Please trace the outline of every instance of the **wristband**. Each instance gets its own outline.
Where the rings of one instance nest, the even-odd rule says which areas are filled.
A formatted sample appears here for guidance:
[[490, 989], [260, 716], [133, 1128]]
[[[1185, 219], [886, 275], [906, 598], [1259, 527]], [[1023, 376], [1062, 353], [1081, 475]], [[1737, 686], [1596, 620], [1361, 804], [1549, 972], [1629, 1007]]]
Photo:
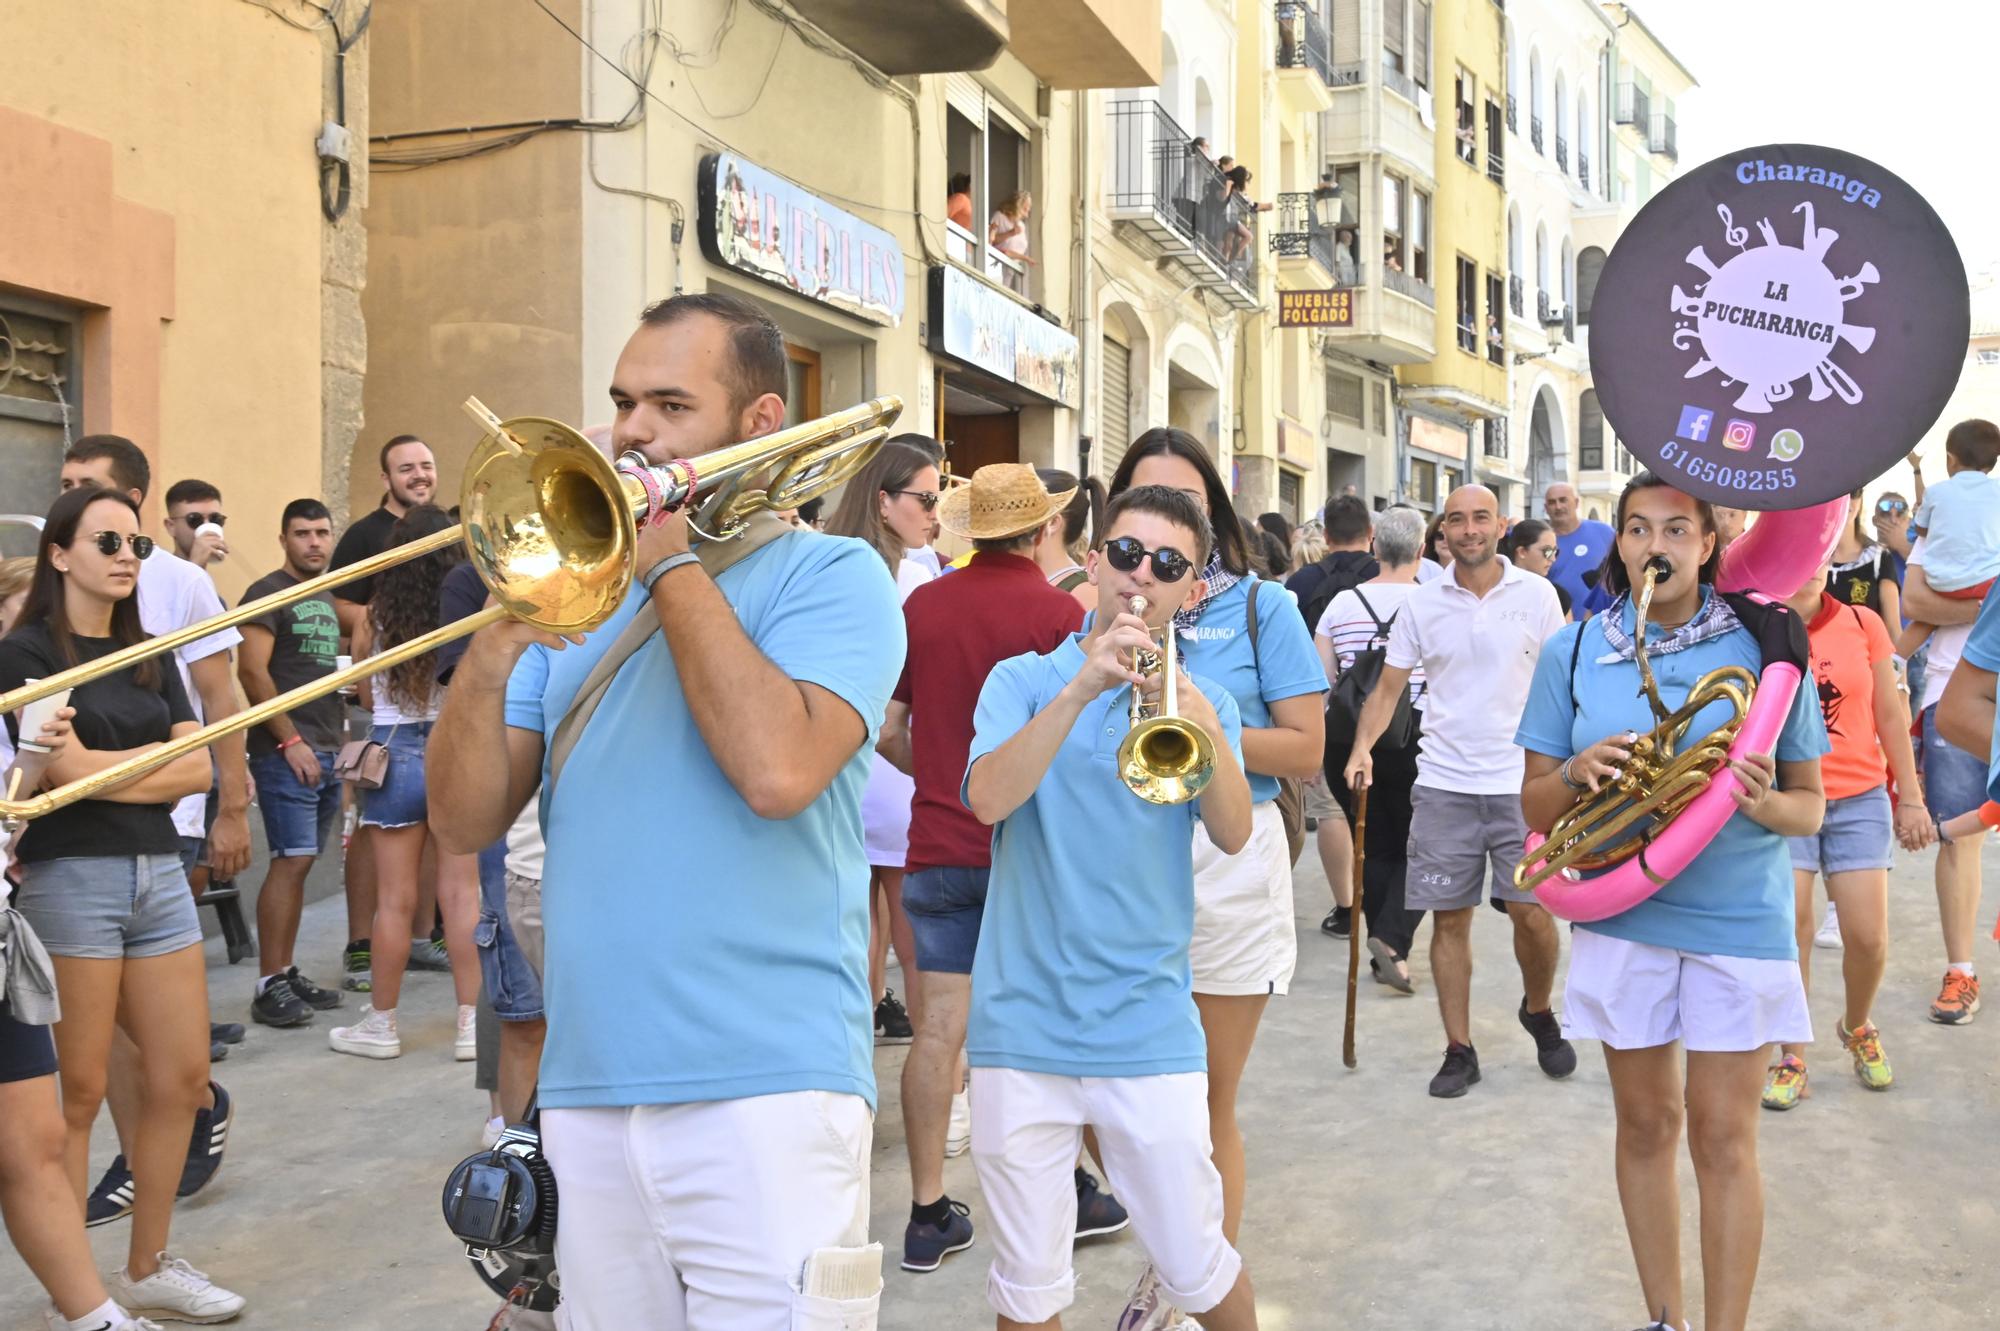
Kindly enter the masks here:
[[279, 742], [276, 747], [276, 752], [281, 752], [293, 745], [303, 743], [302, 736], [295, 734], [293, 736]]
[[676, 568], [699, 562], [699, 556], [690, 551], [683, 551], [663, 558], [646, 571], [640, 580], [643, 588], [650, 595], [656, 582], [667, 573]]
[[1565, 786], [1573, 792], [1582, 793], [1589, 789], [1588, 785], [1576, 782], [1570, 775], [1570, 767], [1574, 760], [1575, 754], [1566, 759], [1559, 769], [1558, 774]]

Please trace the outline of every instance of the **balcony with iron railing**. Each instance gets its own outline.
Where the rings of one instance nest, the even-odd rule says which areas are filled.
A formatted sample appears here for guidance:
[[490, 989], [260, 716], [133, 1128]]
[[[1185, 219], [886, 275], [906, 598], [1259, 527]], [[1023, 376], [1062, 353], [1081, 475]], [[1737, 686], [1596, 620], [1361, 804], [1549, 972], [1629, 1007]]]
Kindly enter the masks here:
[[1518, 132], [1518, 113], [1517, 100], [1514, 94], [1510, 93], [1506, 95], [1505, 108], [1505, 121], [1508, 132]]
[[1650, 151], [1678, 162], [1676, 127], [1673, 117], [1663, 112], [1655, 112], [1651, 117], [1648, 141]]
[[1268, 247], [1277, 258], [1277, 274], [1281, 282], [1294, 289], [1307, 290], [1352, 284], [1356, 259], [1351, 247], [1340, 264], [1336, 249], [1337, 193], [1294, 192], [1277, 195]]
[[1275, 6], [1277, 44], [1274, 58], [1281, 96], [1295, 113], [1311, 115], [1330, 109], [1333, 81], [1328, 33], [1314, 6], [1299, 0], [1280, 0]]
[[1483, 455], [1489, 458], [1505, 460], [1510, 457], [1507, 429], [1508, 423], [1504, 416], [1486, 420], [1482, 448]]
[[1491, 182], [1505, 187], [1505, 167], [1503, 155], [1489, 147], [1485, 167], [1485, 173]]
[[1554, 306], [1546, 289], [1538, 289], [1536, 305], [1538, 322], [1546, 328], [1552, 321], [1552, 313]]
[[1648, 127], [1650, 115], [1650, 98], [1646, 90], [1633, 83], [1624, 83], [1617, 86], [1613, 123], [1638, 127], [1642, 132]]
[[1540, 115], [1531, 113], [1530, 122], [1530, 132], [1531, 144], [1535, 151], [1539, 153], [1544, 152], [1543, 121]]
[[1394, 268], [1384, 267], [1384, 281], [1388, 289], [1418, 302], [1430, 309], [1435, 309], [1435, 291], [1429, 282]]
[[1559, 132], [1555, 138], [1555, 160], [1559, 170], [1566, 173], [1568, 166], [1568, 140]]
[[1578, 182], [1588, 191], [1591, 182], [1589, 158], [1580, 148], [1577, 155], [1578, 169]]
[[1525, 316], [1524, 280], [1519, 274], [1512, 274], [1508, 279], [1510, 309], [1517, 319]]
[[1216, 164], [1192, 147], [1192, 139], [1155, 100], [1133, 99], [1112, 102], [1107, 109], [1112, 139], [1112, 179], [1107, 201], [1113, 222], [1130, 226], [1182, 264], [1197, 283], [1214, 291], [1239, 310], [1259, 309], [1256, 236], [1257, 214], [1250, 202], [1233, 191]]

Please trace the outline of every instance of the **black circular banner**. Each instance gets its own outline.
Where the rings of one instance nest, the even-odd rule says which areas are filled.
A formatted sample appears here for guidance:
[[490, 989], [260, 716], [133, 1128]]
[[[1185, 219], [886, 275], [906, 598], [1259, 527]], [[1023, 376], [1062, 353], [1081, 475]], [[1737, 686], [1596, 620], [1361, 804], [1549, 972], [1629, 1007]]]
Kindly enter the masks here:
[[1623, 444], [1658, 474], [1711, 503], [1762, 510], [1801, 508], [1847, 494], [1884, 472], [1914, 446], [1944, 408], [1958, 379], [1969, 341], [1969, 290], [1964, 266], [1944, 222], [1908, 184], [1867, 159], [1826, 147], [1783, 143], [1733, 152], [1681, 175], [1641, 209], [1610, 251], [1591, 301], [1588, 356], [1603, 412]]

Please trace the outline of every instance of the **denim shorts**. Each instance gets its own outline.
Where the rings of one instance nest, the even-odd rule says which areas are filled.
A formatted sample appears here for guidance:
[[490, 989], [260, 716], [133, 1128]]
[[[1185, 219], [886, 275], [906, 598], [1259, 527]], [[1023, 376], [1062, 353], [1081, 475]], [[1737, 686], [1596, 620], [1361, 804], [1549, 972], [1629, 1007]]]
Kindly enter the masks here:
[[1830, 874], [1859, 870], [1886, 870], [1893, 862], [1893, 816], [1885, 785], [1855, 795], [1828, 800], [1821, 828], [1814, 836], [1787, 838], [1793, 869], [1804, 872]]
[[1936, 704], [1923, 711], [1919, 757], [1927, 808], [1939, 821], [1946, 821], [1979, 808], [1986, 800], [1988, 761], [1961, 749], [1939, 734], [1936, 727]]
[[421, 824], [427, 820], [425, 753], [432, 724], [425, 722], [373, 727], [371, 739], [388, 747], [388, 766], [383, 784], [379, 789], [362, 791], [359, 821], [362, 826], [392, 828]]
[[483, 850], [479, 856], [480, 912], [474, 934], [485, 989], [497, 1017], [503, 1021], [541, 1020], [544, 1016], [542, 988], [537, 974], [518, 941], [508, 914], [509, 879], [526, 882], [505, 872], [506, 849], [503, 841]]
[[273, 858], [314, 857], [323, 850], [341, 809], [341, 784], [333, 776], [335, 753], [315, 750], [322, 778], [315, 788], [301, 783], [282, 752], [250, 758], [249, 765], [255, 784], [270, 853]]
[[915, 943], [915, 967], [924, 972], [971, 974], [988, 887], [989, 869], [984, 867], [932, 867], [908, 872], [903, 883], [903, 903]]
[[23, 881], [15, 897], [15, 907], [26, 918], [50, 954], [85, 959], [151, 958], [201, 944], [202, 934], [196, 907], [178, 854], [155, 854], [132, 857], [76, 857], [23, 864]]

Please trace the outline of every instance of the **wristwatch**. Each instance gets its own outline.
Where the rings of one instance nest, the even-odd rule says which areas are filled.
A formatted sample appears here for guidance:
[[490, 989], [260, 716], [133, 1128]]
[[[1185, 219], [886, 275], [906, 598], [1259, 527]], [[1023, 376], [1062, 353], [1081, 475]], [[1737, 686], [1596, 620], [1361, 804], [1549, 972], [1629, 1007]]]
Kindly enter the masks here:
[[690, 551], [683, 551], [661, 559], [643, 574], [640, 580], [643, 588], [649, 596], [655, 584], [662, 576], [676, 568], [691, 564], [699, 563], [699, 556]]

